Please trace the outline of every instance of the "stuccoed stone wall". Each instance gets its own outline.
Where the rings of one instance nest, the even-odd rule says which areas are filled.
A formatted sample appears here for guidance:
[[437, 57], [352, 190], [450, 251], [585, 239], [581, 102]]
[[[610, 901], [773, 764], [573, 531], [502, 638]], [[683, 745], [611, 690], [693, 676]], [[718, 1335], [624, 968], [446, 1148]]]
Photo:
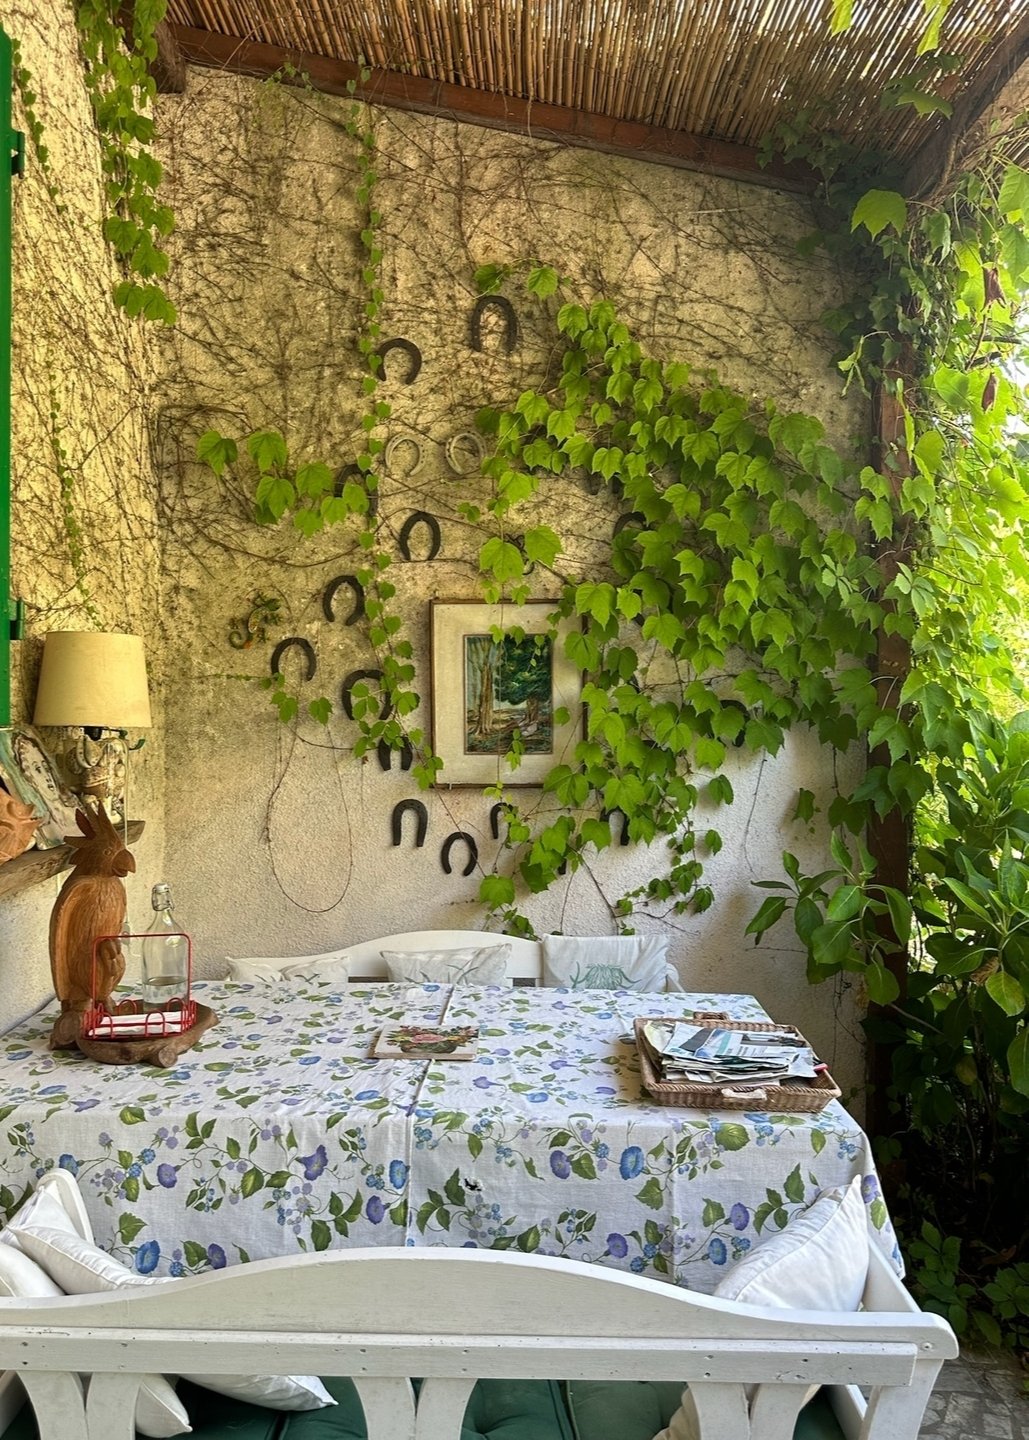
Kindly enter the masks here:
[[[31, 721], [42, 634], [52, 629], [121, 629], [143, 634], [153, 676], [154, 726], [143, 751], [132, 758], [132, 810], [147, 821], [147, 832], [135, 850], [138, 874], [127, 881], [132, 925], [149, 924], [149, 885], [163, 877], [163, 733], [159, 653], [162, 634], [155, 492], [145, 418], [147, 363], [142, 328], [117, 313], [109, 295], [118, 275], [100, 231], [102, 196], [100, 155], [82, 75], [71, 10], [64, 0], [16, 0], [4, 8], [2, 22], [8, 34], [21, 42], [23, 62], [32, 73], [36, 112], [43, 123], [57, 197], [52, 197], [29, 145], [26, 178], [15, 182], [13, 207], [12, 592], [26, 601], [28, 638], [12, 646], [14, 720]], [[0, 903], [0, 1027], [34, 1009], [51, 991], [47, 936], [50, 911], [62, 880], [55, 879]], [[71, 555], [80, 550], [83, 588], [78, 587]], [[16, 94], [14, 124], [25, 128]], [[56, 449], [64, 450], [63, 481]]]
[[[408, 774], [350, 754], [356, 732], [338, 706], [340, 678], [375, 661], [360, 628], [326, 621], [320, 604], [325, 582], [356, 567], [353, 534], [344, 531], [305, 542], [288, 526], [261, 531], [250, 520], [250, 479], [243, 464], [218, 481], [193, 460], [197, 437], [211, 427], [237, 435], [265, 425], [282, 429], [295, 459], [353, 460], [362, 405], [356, 340], [362, 307], [354, 141], [345, 132], [348, 102], [196, 69], [185, 97], [161, 97], [159, 113], [171, 202], [177, 215], [172, 292], [182, 315], [177, 329], [156, 339], [153, 419], [164, 533], [168, 871], [210, 973], [226, 954], [296, 955], [411, 928], [478, 926], [478, 876], [442, 875], [439, 846], [454, 829], [472, 832], [487, 868], [499, 852], [488, 831], [489, 800], [473, 789], [418, 791]], [[385, 334], [414, 340], [425, 360], [416, 382], [403, 385], [398, 364], [380, 393], [394, 408], [382, 435], [418, 441], [395, 447], [380, 490], [379, 533], [392, 550], [406, 516], [421, 508], [440, 518], [444, 543], [436, 561], [397, 562], [391, 574], [415, 649], [423, 704], [415, 723], [427, 723], [429, 599], [478, 597], [475, 557], [483, 536], [460, 517], [458, 504], [483, 492], [447, 465], [447, 442], [471, 428], [480, 405], [507, 401], [541, 378], [554, 338], [526, 302], [518, 302], [521, 342], [511, 357], [489, 336], [484, 355], [470, 350], [468, 326], [477, 264], [534, 257], [557, 266], [588, 299], [609, 295], [645, 346], [661, 357], [712, 366], [746, 393], [819, 415], [838, 445], [868, 435], [862, 405], [842, 399], [817, 316], [841, 294], [841, 281], [822, 261], [799, 259], [794, 243], [811, 225], [802, 202], [764, 189], [394, 111], [376, 111], [380, 208], [384, 217]], [[750, 880], [777, 876], [783, 847], [820, 866], [821, 837], [789, 822], [801, 784], [826, 797], [831, 785], [829, 757], [801, 733], [775, 758], [737, 754], [731, 772], [737, 802], [713, 817], [726, 843], [707, 869], [718, 899], [707, 915], [640, 922], [639, 929], [666, 929], [683, 980], [689, 988], [754, 991], [777, 1017], [800, 1023], [846, 1082], [860, 1072], [851, 998], [807, 987], [800, 950], [781, 924], [757, 951], [742, 933], [759, 897]], [[611, 903], [650, 874], [662, 853], [615, 847], [526, 907], [540, 933], [611, 934]], [[553, 524], [566, 542], [561, 571], [588, 577], [603, 563], [615, 506], [569, 480], [551, 481], [533, 519]], [[241, 676], [267, 674], [274, 640], [290, 634], [311, 640], [319, 667], [301, 700], [327, 694], [337, 707], [327, 731], [302, 715], [295, 729], [281, 726], [264, 693]], [[281, 601], [281, 626], [244, 652], [231, 648], [228, 635], [259, 594]], [[425, 848], [390, 847], [390, 811], [403, 798], [422, 798], [430, 813]], [[554, 595], [554, 578], [539, 576], [538, 594]]]

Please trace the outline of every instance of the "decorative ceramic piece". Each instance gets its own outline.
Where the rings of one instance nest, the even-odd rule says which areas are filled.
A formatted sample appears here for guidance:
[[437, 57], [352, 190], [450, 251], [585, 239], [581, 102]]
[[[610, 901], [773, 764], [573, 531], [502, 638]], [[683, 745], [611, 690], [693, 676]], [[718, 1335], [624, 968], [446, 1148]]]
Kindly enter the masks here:
[[124, 974], [125, 962], [118, 940], [104, 939], [97, 954], [94, 979], [94, 944], [99, 936], [119, 936], [124, 923], [127, 902], [122, 877], [135, 871], [135, 861], [101, 804], [93, 811], [84, 806], [76, 815], [82, 837], [69, 837], [68, 843], [73, 852], [72, 871], [59, 892], [50, 920], [50, 959], [54, 990], [63, 1010], [54, 1025], [49, 1042], [51, 1049], [74, 1048], [81, 1028], [83, 1014], [93, 1001], [104, 1006]]
[[0, 728], [0, 778], [9, 793], [22, 802], [31, 806], [39, 823], [36, 838], [38, 848], [52, 848], [64, 843], [66, 837], [75, 832], [76, 797], [63, 785], [53, 762], [38, 733], [27, 724]]
[[16, 857], [29, 848], [35, 837], [38, 822], [33, 807], [19, 800], [5, 791], [0, 791], [0, 864]]

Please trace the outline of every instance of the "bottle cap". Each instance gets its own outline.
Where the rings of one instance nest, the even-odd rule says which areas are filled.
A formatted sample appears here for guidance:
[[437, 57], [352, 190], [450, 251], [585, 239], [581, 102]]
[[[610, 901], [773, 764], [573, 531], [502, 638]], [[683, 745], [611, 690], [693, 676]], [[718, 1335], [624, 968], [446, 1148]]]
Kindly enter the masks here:
[[164, 882], [159, 882], [152, 887], [152, 905], [155, 910], [166, 908], [170, 908], [171, 904], [170, 888], [168, 884]]

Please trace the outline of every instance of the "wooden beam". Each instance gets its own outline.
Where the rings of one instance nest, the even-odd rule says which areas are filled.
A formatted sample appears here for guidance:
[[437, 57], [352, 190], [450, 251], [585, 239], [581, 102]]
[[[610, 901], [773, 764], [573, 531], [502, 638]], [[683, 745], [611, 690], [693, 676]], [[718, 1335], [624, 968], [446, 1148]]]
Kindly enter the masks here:
[[[28, 851], [0, 865], [0, 899], [5, 899], [55, 875], [70, 867], [74, 852], [68, 845], [60, 845], [49, 849]], [[128, 842], [132, 844], [139, 839], [146, 823], [138, 820], [128, 820]], [[121, 834], [121, 827], [119, 822], [116, 827]]]
[[366, 102], [519, 133], [535, 138], [723, 176], [778, 189], [801, 191], [813, 189], [814, 176], [804, 167], [774, 160], [762, 169], [755, 148], [666, 128], [385, 70], [374, 70], [364, 85], [356, 62], [305, 53], [176, 24], [170, 27], [186, 62], [265, 78], [281, 71], [289, 82], [289, 68], [299, 73], [294, 83], [309, 83], [317, 90], [330, 94], [353, 95]]
[[926, 195], [945, 182], [952, 172], [962, 143], [995, 105], [1002, 101], [1004, 90], [1014, 84], [1022, 84], [1019, 72], [1029, 65], [1029, 16], [1025, 16], [1012, 35], [999, 38], [992, 54], [957, 101], [951, 118], [940, 125], [915, 153], [908, 166], [902, 187], [905, 194], [912, 198]]

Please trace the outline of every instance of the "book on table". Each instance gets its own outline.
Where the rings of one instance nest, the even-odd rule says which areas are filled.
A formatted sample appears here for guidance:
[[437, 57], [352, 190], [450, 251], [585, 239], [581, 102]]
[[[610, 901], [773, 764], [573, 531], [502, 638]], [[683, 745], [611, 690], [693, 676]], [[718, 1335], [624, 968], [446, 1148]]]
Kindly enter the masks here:
[[373, 1058], [454, 1060], [464, 1061], [473, 1059], [477, 1052], [479, 1031], [477, 1026], [448, 1026], [429, 1024], [388, 1025], [378, 1034], [371, 1053]]

